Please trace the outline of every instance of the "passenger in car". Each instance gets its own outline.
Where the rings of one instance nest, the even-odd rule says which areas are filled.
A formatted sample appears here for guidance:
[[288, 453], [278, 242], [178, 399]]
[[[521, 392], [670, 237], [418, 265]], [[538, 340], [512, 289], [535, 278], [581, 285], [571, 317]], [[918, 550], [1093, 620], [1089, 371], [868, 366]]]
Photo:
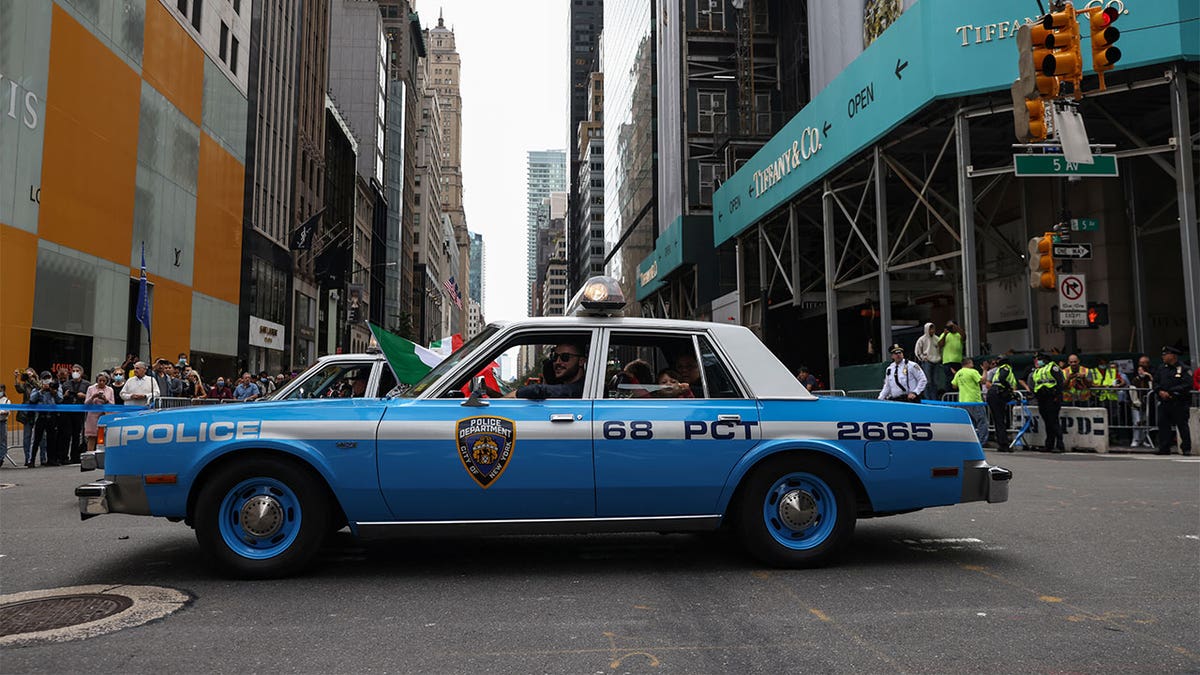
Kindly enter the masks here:
[[570, 342], [558, 343], [549, 357], [554, 371], [554, 375], [559, 384], [533, 384], [520, 387], [506, 396], [534, 399], [561, 398], [582, 398], [587, 364], [587, 345]]
[[679, 373], [671, 369], [663, 369], [659, 373], [656, 381], [660, 388], [656, 391], [654, 395], [659, 397], [682, 398], [693, 398], [695, 397], [691, 390], [691, 386], [687, 383], [682, 381]]

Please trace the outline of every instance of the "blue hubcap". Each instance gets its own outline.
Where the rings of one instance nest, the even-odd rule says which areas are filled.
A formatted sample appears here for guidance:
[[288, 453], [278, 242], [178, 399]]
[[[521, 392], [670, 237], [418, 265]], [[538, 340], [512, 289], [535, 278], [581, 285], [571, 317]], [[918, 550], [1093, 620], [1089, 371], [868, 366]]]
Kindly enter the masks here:
[[766, 493], [763, 506], [763, 516], [767, 530], [776, 541], [785, 547], [796, 550], [806, 550], [818, 546], [828, 539], [837, 520], [837, 504], [832, 490], [823, 479], [808, 473], [797, 472], [785, 475], [776, 481]]
[[227, 493], [220, 506], [219, 530], [224, 541], [231, 550], [243, 557], [253, 559], [268, 559], [283, 553], [291, 546], [299, 532], [301, 523], [301, 509], [299, 501], [294, 492], [285, 484], [275, 479], [266, 477], [256, 477], [242, 481]]

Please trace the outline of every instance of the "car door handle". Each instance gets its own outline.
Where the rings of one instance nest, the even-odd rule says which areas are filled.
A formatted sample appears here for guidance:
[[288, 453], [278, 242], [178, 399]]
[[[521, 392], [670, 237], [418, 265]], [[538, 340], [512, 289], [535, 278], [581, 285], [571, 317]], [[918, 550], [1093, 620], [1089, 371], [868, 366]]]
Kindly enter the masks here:
[[571, 422], [575, 421], [576, 417], [574, 414], [568, 413], [555, 413], [550, 415], [550, 422]]
[[720, 414], [716, 417], [718, 422], [728, 422], [741, 423], [741, 416], [738, 414]]

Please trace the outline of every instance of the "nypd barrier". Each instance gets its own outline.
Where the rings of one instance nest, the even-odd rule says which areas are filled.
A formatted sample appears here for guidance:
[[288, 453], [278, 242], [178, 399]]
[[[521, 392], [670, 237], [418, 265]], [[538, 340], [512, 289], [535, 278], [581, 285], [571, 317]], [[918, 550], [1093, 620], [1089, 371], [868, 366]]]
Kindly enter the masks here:
[[[1060, 423], [1062, 428], [1064, 445], [1070, 450], [1088, 449], [1100, 453], [1107, 453], [1109, 449], [1109, 418], [1107, 409], [1098, 407], [1073, 407], [1063, 406], [1060, 412]], [[1046, 446], [1045, 425], [1035, 405], [1029, 408], [1032, 418], [1030, 425], [1023, 438], [1026, 445]], [[1012, 413], [1013, 425], [1019, 429], [1025, 422], [1025, 411], [1019, 407], [1014, 407]]]

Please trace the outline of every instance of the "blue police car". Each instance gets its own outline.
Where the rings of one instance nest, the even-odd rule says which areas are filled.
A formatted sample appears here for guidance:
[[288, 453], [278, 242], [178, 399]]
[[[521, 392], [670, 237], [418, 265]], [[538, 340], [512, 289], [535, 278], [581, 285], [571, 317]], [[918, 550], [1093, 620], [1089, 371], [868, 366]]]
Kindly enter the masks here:
[[470, 534], [733, 530], [753, 556], [770, 565], [794, 567], [826, 565], [851, 541], [856, 520], [972, 501], [1006, 502], [1011, 471], [988, 464], [965, 411], [955, 408], [814, 396], [800, 385], [777, 358], [746, 327], [724, 324], [620, 317], [623, 298], [612, 279], [591, 279], [577, 298], [578, 315], [491, 324], [412, 386], [396, 388], [388, 397], [299, 399], [103, 416], [95, 459], [106, 477], [76, 488], [82, 518], [116, 512], [163, 517], [192, 525], [203, 553], [225, 574], [254, 578], [293, 574], [311, 560], [328, 534], [347, 525], [359, 537], [429, 532]]

